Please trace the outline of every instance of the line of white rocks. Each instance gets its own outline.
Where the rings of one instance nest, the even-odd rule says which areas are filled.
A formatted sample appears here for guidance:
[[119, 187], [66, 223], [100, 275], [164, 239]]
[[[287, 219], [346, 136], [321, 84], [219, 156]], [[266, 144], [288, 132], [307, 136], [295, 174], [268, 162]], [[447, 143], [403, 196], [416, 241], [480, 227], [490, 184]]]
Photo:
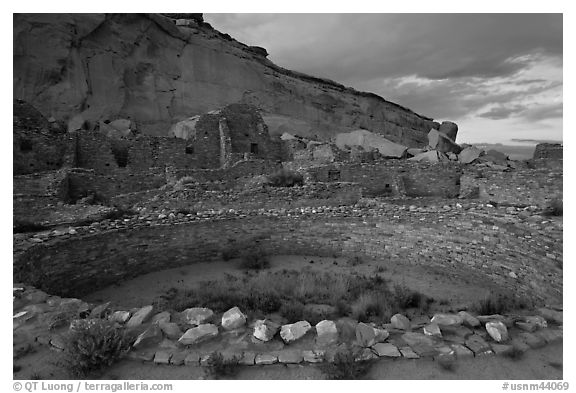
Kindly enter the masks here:
[[[40, 314], [58, 314], [63, 309], [72, 310], [86, 319], [73, 319], [66, 329], [74, 329], [94, 319], [106, 319], [124, 328], [139, 333], [127, 357], [161, 364], [184, 365], [205, 365], [212, 351], [203, 354], [200, 344], [218, 339], [224, 332], [249, 334], [251, 342], [264, 343], [272, 342], [278, 335], [283, 343], [281, 350], [256, 351], [220, 350], [225, 360], [235, 358], [242, 365], [288, 364], [305, 362], [314, 363], [333, 360], [336, 353], [346, 345], [342, 337], [343, 329], [352, 332], [353, 340], [347, 343], [355, 347], [358, 361], [373, 359], [380, 357], [416, 359], [422, 357], [449, 357], [460, 358], [498, 354], [505, 354], [515, 349], [523, 351], [562, 339], [563, 312], [561, 307], [539, 309], [532, 315], [524, 316], [504, 315], [474, 316], [464, 310], [454, 314], [436, 314], [430, 319], [426, 318], [410, 321], [405, 315], [397, 314], [392, 317], [390, 323], [379, 326], [355, 321], [348, 318], [337, 320], [322, 320], [314, 326], [305, 321], [281, 325], [269, 319], [256, 320], [248, 325], [248, 317], [237, 307], [233, 307], [218, 318], [213, 311], [207, 308], [189, 308], [180, 313], [171, 314], [167, 311], [156, 313], [152, 305], [129, 311], [111, 310], [109, 303], [92, 306], [78, 299], [62, 299], [31, 288], [14, 288], [20, 295], [15, 297], [14, 330], [27, 323], [43, 319], [34, 317]], [[56, 349], [64, 349], [63, 335], [52, 335], [52, 326], [44, 326], [47, 334], [40, 334], [35, 338], [38, 342], [47, 344]], [[310, 349], [290, 348], [291, 344], [306, 336], [313, 339]], [[181, 326], [189, 327], [183, 333]]]

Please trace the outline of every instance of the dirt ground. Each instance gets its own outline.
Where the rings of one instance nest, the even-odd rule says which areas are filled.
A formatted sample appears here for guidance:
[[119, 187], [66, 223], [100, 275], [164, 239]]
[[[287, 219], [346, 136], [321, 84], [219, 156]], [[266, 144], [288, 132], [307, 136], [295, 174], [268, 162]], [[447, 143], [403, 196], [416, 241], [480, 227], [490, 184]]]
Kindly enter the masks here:
[[[458, 272], [447, 273], [446, 269], [441, 270], [431, 266], [410, 265], [405, 263], [399, 264], [389, 260], [364, 259], [364, 263], [353, 267], [346, 263], [346, 258], [338, 258], [292, 255], [270, 257], [271, 266], [269, 271], [276, 271], [284, 269], [300, 269], [307, 267], [317, 270], [338, 273], [358, 273], [370, 276], [378, 274], [394, 283], [403, 284], [411, 289], [422, 293], [445, 305], [455, 305], [468, 304], [484, 297], [497, 288], [490, 279], [479, 275], [471, 276], [468, 270], [465, 275]], [[170, 288], [185, 289], [193, 287], [202, 281], [222, 279], [226, 273], [241, 277], [244, 273], [239, 267], [239, 260], [233, 259], [228, 261], [200, 263], [195, 263], [187, 266], [146, 274], [113, 286], [108, 287], [87, 296], [82, 300], [95, 303], [111, 301], [113, 306], [126, 308], [139, 307], [152, 303], [154, 299], [163, 294]]]
[[[491, 356], [458, 360], [453, 370], [449, 371], [444, 369], [433, 359], [418, 359], [414, 360], [402, 359], [391, 360], [385, 359], [376, 360], [366, 378], [374, 380], [546, 380], [561, 380], [563, 376], [563, 346], [561, 341], [536, 350], [530, 350], [517, 360], [513, 360], [503, 357]], [[194, 380], [208, 378], [205, 369], [201, 367], [166, 366], [129, 360], [123, 360], [106, 371], [100, 378], [104, 380]], [[36, 378], [45, 379], [67, 379], [71, 377], [57, 364], [60, 354], [43, 346], [34, 353], [28, 354], [15, 362], [22, 368], [13, 374], [15, 380]], [[309, 379], [318, 380], [327, 378], [316, 365], [276, 365], [265, 366], [243, 366], [234, 379], [245, 380], [296, 380]]]

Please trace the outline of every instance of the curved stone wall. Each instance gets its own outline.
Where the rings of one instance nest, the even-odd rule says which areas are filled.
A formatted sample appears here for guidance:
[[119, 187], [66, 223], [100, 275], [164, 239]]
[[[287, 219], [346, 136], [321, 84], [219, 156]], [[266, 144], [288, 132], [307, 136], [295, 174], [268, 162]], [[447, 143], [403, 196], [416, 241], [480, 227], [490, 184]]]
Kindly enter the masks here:
[[517, 288], [518, 293], [537, 300], [561, 300], [562, 284], [553, 278], [554, 260], [543, 255], [543, 248], [553, 247], [553, 237], [542, 234], [542, 240], [536, 241], [529, 236], [523, 236], [523, 229], [509, 224], [496, 222], [493, 217], [484, 221], [478, 216], [463, 216], [457, 213], [427, 215], [423, 213], [405, 211], [400, 215], [382, 212], [369, 215], [367, 211], [353, 209], [340, 216], [315, 211], [297, 215], [293, 213], [215, 218], [204, 220], [187, 218], [178, 222], [140, 222], [123, 228], [90, 234], [81, 234], [45, 242], [16, 253], [14, 263], [14, 281], [33, 285], [51, 294], [79, 297], [114, 283], [146, 273], [200, 262], [220, 259], [222, 251], [231, 246], [246, 247], [257, 244], [268, 254], [335, 255], [361, 255], [386, 259], [399, 265], [417, 264], [435, 269], [444, 269], [453, 276], [472, 279], [479, 274], [506, 288]]

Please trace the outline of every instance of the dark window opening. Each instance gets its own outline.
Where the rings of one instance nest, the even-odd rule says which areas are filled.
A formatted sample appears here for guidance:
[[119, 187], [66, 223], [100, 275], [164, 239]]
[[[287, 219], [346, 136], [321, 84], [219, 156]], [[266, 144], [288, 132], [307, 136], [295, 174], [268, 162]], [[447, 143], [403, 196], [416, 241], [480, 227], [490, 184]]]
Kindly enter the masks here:
[[390, 188], [390, 184], [385, 184], [385, 188], [388, 189]]
[[194, 147], [192, 146], [186, 146], [185, 151], [186, 154], [194, 154]]
[[116, 162], [119, 168], [120, 167], [126, 167], [128, 163], [128, 148], [126, 145], [116, 144], [112, 146], [111, 150]]
[[331, 181], [339, 181], [340, 179], [340, 171], [338, 170], [329, 170], [328, 173], [328, 180]]
[[250, 148], [250, 152], [254, 154], [258, 154], [258, 144], [256, 143], [251, 143]]
[[20, 142], [20, 150], [23, 151], [31, 151], [33, 148], [33, 142], [27, 139], [21, 139]]

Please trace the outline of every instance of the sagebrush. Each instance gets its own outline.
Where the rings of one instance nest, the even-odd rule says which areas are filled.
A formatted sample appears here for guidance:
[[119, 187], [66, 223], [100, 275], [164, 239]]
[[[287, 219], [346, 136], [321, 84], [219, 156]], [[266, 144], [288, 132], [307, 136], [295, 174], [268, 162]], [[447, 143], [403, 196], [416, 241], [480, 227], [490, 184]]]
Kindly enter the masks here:
[[112, 322], [99, 319], [89, 319], [85, 320], [78, 320], [67, 334], [63, 337], [65, 345], [63, 362], [73, 376], [78, 377], [85, 377], [94, 373], [101, 371], [105, 368], [110, 366], [117, 361], [128, 352], [133, 338], [122, 329], [115, 326]]

